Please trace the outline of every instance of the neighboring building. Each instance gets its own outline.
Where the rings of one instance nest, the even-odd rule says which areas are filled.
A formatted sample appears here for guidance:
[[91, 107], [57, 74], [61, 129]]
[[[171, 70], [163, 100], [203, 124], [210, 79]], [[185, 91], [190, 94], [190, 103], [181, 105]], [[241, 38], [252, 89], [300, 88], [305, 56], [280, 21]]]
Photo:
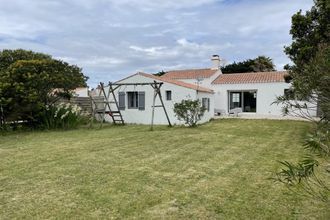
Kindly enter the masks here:
[[[142, 73], [137, 73], [121, 80], [115, 83], [151, 83], [155, 81], [164, 83], [161, 87], [161, 93], [164, 104], [170, 120], [172, 124], [183, 124], [184, 122], [177, 119], [173, 110], [174, 108], [174, 104], [180, 102], [185, 99], [189, 99], [193, 100], [200, 99], [206, 109], [207, 109], [200, 121], [201, 123], [209, 121], [214, 115], [214, 95], [213, 90], [196, 85], [174, 80], [161, 78], [150, 74]], [[125, 123], [150, 124], [151, 122], [154, 91], [151, 85], [121, 85], [115, 92], [119, 105], [119, 109], [124, 119]], [[168, 124], [163, 108], [155, 107], [154, 124]], [[158, 96], [156, 100], [155, 106], [162, 105]], [[105, 87], [105, 92], [108, 93], [109, 87]], [[105, 118], [111, 122], [110, 115]], [[113, 103], [111, 108], [116, 109]]]
[[71, 92], [73, 92], [73, 96], [76, 97], [89, 97], [88, 92], [88, 87], [79, 87], [75, 89]]

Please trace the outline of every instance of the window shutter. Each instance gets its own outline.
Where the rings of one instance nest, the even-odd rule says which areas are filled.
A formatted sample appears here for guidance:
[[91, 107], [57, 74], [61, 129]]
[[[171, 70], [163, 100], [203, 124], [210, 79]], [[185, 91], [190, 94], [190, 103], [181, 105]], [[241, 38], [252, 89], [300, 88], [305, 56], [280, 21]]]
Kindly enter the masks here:
[[139, 92], [138, 95], [138, 109], [141, 110], [145, 110], [145, 92]]
[[207, 101], [207, 111], [211, 110], [210, 109], [210, 98], [208, 98]]
[[119, 105], [118, 103], [119, 110], [125, 110], [125, 92], [119, 92], [118, 96], [119, 98]]
[[202, 98], [202, 107], [206, 109], [207, 108], [206, 103], [206, 98]]

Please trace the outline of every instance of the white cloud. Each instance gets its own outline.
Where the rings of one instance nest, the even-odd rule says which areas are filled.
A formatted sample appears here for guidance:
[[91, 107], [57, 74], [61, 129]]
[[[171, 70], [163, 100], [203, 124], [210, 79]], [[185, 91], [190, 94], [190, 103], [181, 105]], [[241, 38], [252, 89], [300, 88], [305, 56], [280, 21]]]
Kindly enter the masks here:
[[162, 8], [166, 9], [171, 8], [190, 8], [212, 3], [219, 2], [219, 0], [193, 0], [195, 1], [187, 0], [138, 0], [140, 1], [132, 0], [110, 0], [108, 1], [112, 3], [119, 6], [126, 6], [143, 7], [146, 9], [157, 9]]
[[90, 78], [89, 83], [93, 86], [100, 81], [116, 80], [139, 70], [155, 72], [162, 70], [181, 68], [196, 68], [207, 67], [211, 66], [209, 58], [213, 54], [218, 54], [226, 60], [234, 61], [255, 57], [262, 54], [272, 57], [279, 68], [289, 61], [283, 51], [283, 45], [288, 45], [292, 41], [289, 32], [292, 14], [300, 9], [307, 10], [313, 5], [313, 0], [289, 0], [277, 1], [267, 0], [263, 1], [253, 0], [230, 1], [216, 0], [139, 0], [36, 0], [32, 1], [26, 0], [0, 0], [0, 48], [21, 48], [34, 50], [47, 53], [82, 67], [84, 71]]
[[151, 55], [155, 55], [156, 54], [162, 50], [166, 49], [166, 47], [160, 46], [156, 47], [144, 48], [136, 46], [130, 46], [129, 48], [134, 50], [137, 51], [141, 52], [145, 52]]

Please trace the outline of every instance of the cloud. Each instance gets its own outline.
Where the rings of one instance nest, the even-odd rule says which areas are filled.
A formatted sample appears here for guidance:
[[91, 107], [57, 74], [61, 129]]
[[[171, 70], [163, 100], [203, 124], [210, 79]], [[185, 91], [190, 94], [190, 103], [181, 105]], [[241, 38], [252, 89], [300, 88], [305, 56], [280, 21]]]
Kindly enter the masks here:
[[195, 1], [187, 0], [165, 0], [167, 1], [161, 0], [138, 0], [140, 1], [132, 0], [110, 0], [108, 1], [120, 7], [125, 6], [141, 7], [146, 10], [165, 9], [171, 9], [176, 8], [174, 9], [183, 8], [187, 8], [196, 7], [207, 4], [218, 2], [221, 2], [218, 0], [193, 0]]
[[22, 48], [47, 53], [83, 68], [84, 73], [90, 77], [89, 84], [94, 87], [99, 81], [114, 81], [140, 70], [148, 72], [181, 68], [201, 68], [210, 67], [210, 56], [217, 53], [228, 62], [242, 60], [255, 57], [262, 54], [272, 58], [280, 70], [289, 60], [283, 52], [283, 45], [288, 45], [292, 41], [289, 33], [292, 14], [300, 9], [307, 10], [313, 5], [313, 0], [305, 0], [293, 1], [289, 0], [277, 1], [267, 0], [263, 1], [253, 0], [170, 0], [166, 1], [160, 0], [54, 0], [18, 0], [12, 1], [0, 0], [0, 48]]

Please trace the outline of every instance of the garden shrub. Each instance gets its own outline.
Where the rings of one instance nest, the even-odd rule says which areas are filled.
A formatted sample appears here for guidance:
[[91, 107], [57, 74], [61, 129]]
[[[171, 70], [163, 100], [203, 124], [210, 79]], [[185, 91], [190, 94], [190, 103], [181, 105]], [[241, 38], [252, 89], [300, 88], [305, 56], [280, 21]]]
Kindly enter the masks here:
[[202, 106], [199, 100], [183, 100], [179, 103], [175, 103], [174, 106], [174, 112], [179, 120], [181, 120], [185, 122], [188, 126], [192, 127], [196, 126], [198, 121], [200, 121], [201, 117], [203, 116], [206, 109], [203, 107]]

